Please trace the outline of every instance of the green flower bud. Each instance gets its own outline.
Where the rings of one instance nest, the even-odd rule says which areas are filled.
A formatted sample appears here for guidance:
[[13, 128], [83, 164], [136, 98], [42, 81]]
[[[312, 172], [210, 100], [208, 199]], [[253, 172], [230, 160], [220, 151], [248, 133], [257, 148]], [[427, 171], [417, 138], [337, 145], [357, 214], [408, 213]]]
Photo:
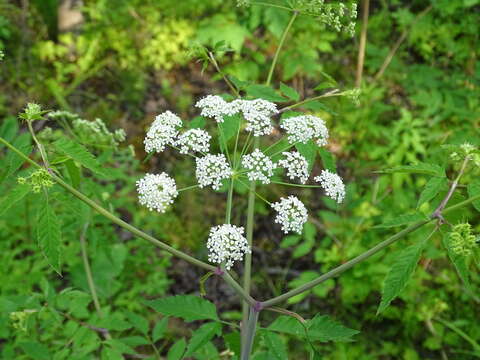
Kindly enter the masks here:
[[472, 250], [476, 244], [476, 236], [472, 234], [471, 224], [467, 223], [463, 223], [461, 224], [455, 225], [449, 235], [449, 243], [452, 250], [456, 255], [467, 256], [471, 254]]

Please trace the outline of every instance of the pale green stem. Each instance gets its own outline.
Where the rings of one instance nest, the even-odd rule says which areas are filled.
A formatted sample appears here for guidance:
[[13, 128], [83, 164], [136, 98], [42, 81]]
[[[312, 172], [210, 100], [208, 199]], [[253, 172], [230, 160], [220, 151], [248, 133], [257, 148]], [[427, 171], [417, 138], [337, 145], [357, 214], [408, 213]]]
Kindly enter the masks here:
[[263, 2], [252, 2], [249, 4], [253, 5], [257, 5], [270, 7], [277, 8], [288, 11], [293, 12], [296, 10], [294, 9], [283, 6], [271, 3]]
[[250, 146], [251, 132], [249, 132], [246, 140], [245, 141], [245, 142], [240, 155], [240, 158], [245, 154], [248, 147]]
[[303, 105], [310, 102], [329, 97], [342, 96], [343, 94], [344, 93], [340, 93], [338, 89], [335, 89], [322, 95], [306, 99], [292, 105], [287, 106], [279, 110], [280, 113], [282, 113], [289, 110]]
[[194, 185], [193, 185], [179, 189], [176, 191], [181, 192], [189, 190], [196, 188], [200, 187], [198, 186], [200, 185], [196, 184]]
[[235, 170], [238, 168], [241, 163], [241, 158], [243, 154], [240, 154], [240, 155], [237, 160], [237, 155], [238, 145], [240, 134], [241, 126], [241, 122], [239, 122], [239, 123], [236, 136], [234, 151], [233, 156], [233, 165]]
[[275, 181], [271, 181], [272, 183], [282, 185], [295, 187], [308, 188], [321, 188], [321, 186], [317, 185], [308, 185], [300, 184], [288, 183]]
[[282, 153], [288, 150], [293, 147], [294, 147], [299, 143], [297, 142], [292, 144], [291, 144], [287, 147], [286, 148], [271, 155], [267, 155], [272, 158], [273, 157]]
[[246, 323], [243, 324], [244, 328], [245, 338], [242, 344], [241, 355], [241, 360], [249, 360], [253, 345], [259, 314], [260, 313], [253, 308], [255, 307], [250, 306], [249, 311], [248, 319]]
[[296, 18], [298, 15], [298, 11], [293, 11], [292, 17], [291, 18], [281, 37], [280, 41], [273, 59], [267, 78], [266, 83], [266, 85], [270, 85], [273, 77], [274, 70], [278, 61], [278, 58], [284, 44], [287, 35]]
[[45, 167], [45, 168], [49, 169], [49, 164], [48, 160], [47, 155], [43, 146], [38, 140], [36, 136], [32, 126], [31, 121], [27, 121], [28, 128], [31, 135], [34, 141], [38, 148]]
[[88, 254], [86, 236], [87, 231], [89, 224], [87, 221], [83, 227], [80, 237], [80, 241], [83, 263], [88, 285], [94, 304], [96, 310], [100, 318], [103, 318], [103, 312], [102, 312], [98, 296], [96, 290], [91, 269], [88, 258]]
[[232, 176], [230, 183], [228, 191], [227, 200], [226, 211], [225, 220], [226, 224], [230, 224], [231, 222], [231, 216], [233, 200], [234, 179]]
[[220, 138], [222, 142], [223, 148], [223, 152], [225, 155], [231, 167], [232, 165], [232, 164], [228, 150], [228, 147], [227, 142], [224, 136], [223, 129], [220, 123], [217, 123], [218, 130], [220, 134]]

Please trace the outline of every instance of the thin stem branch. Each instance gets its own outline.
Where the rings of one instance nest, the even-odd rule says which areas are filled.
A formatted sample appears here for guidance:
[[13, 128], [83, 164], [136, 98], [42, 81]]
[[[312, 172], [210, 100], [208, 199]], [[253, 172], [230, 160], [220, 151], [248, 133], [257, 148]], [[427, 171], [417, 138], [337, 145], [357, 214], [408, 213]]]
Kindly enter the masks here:
[[318, 100], [323, 98], [339, 96], [342, 96], [343, 92], [341, 94], [339, 89], [334, 89], [324, 94], [310, 98], [305, 99], [299, 102], [292, 105], [290, 105], [280, 109], [279, 112], [280, 113], [299, 107], [307, 103]]
[[36, 136], [32, 126], [31, 121], [27, 121], [27, 125], [30, 133], [34, 141], [38, 148], [43, 162], [46, 169], [48, 170], [50, 166], [48, 160], [47, 155], [43, 146], [38, 140]]
[[357, 63], [356, 75], [356, 79], [355, 84], [357, 88], [361, 86], [363, 71], [365, 55], [367, 35], [367, 31], [369, 15], [369, 8], [370, 0], [363, 0], [362, 15], [362, 26], [361, 30], [359, 47]]
[[282, 35], [278, 46], [275, 53], [266, 81], [266, 85], [270, 85], [273, 77], [274, 70], [278, 61], [278, 58], [284, 44], [287, 35], [290, 29], [298, 15], [298, 11], [293, 11], [292, 17], [291, 17], [289, 22]]
[[271, 7], [278, 8], [286, 11], [293, 12], [296, 10], [294, 9], [283, 6], [271, 3], [263, 2], [252, 2], [249, 4], [253, 5], [257, 5]]
[[199, 187], [199, 184], [194, 184], [196, 185], [193, 185], [179, 189], [176, 191], [181, 192], [197, 188]]
[[411, 30], [422, 17], [432, 10], [432, 5], [430, 5], [417, 15], [410, 25], [408, 29], [404, 30], [401, 35], [385, 58], [383, 63], [381, 67], [373, 79], [376, 81], [381, 77], [391, 62], [397, 51], [406, 38], [408, 34]]
[[442, 223], [444, 220], [442, 214], [442, 212], [445, 207], [456, 189], [459, 183], [460, 179], [464, 173], [467, 165], [470, 158], [467, 156], [464, 160], [461, 166], [461, 168], [457, 176], [451, 185], [449, 190], [446, 196], [432, 214], [431, 217], [439, 219]]
[[230, 224], [231, 222], [231, 216], [233, 199], [234, 179], [232, 176], [230, 183], [228, 191], [226, 209], [225, 222], [226, 224]]
[[80, 241], [82, 257], [85, 273], [87, 280], [88, 285], [94, 304], [96, 310], [99, 317], [103, 319], [103, 312], [102, 312], [98, 296], [96, 290], [90, 265], [88, 257], [87, 243], [86, 239], [86, 235], [89, 225], [87, 221], [83, 227], [80, 237]]
[[227, 77], [220, 68], [212, 52], [208, 51], [208, 57], [210, 61], [213, 65], [218, 73], [221, 75], [225, 82], [228, 86], [233, 94], [237, 97], [240, 97], [239, 91], [236, 88]]
[[414, 224], [403, 230], [386, 240], [378, 244], [360, 255], [341, 265], [315, 279], [284, 294], [261, 303], [263, 307], [268, 307], [276, 305], [292, 297], [307, 291], [331, 278], [335, 277], [361, 262], [374, 255], [396, 241], [402, 238], [426, 224], [427, 224], [433, 220], [424, 220]]
[[288, 183], [276, 181], [271, 181], [271, 183], [282, 185], [295, 187], [310, 188], [321, 188], [321, 186], [319, 185], [308, 185], [300, 184]]

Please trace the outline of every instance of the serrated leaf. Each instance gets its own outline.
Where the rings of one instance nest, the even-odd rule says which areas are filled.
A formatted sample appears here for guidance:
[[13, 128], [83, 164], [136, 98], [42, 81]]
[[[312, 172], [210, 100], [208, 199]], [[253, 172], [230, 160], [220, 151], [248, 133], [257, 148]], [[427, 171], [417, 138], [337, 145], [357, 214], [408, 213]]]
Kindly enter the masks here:
[[72, 186], [76, 188], [79, 186], [81, 177], [81, 169], [77, 166], [73, 160], [69, 158], [65, 163], [65, 166], [69, 175], [71, 182]]
[[145, 301], [145, 304], [151, 307], [158, 312], [164, 315], [178, 317], [183, 319], [188, 322], [196, 320], [203, 320], [207, 319], [212, 320], [218, 320], [215, 305], [207, 300], [193, 295], [178, 295], [150, 301]]
[[13, 205], [24, 198], [30, 191], [30, 186], [27, 184], [16, 184], [12, 189], [8, 191], [7, 195], [0, 199], [0, 216], [2, 215]]
[[148, 320], [136, 314], [131, 312], [126, 313], [128, 321], [138, 330], [145, 335], [148, 334], [149, 326]]
[[299, 321], [294, 318], [289, 316], [281, 315], [276, 318], [273, 323], [268, 326], [267, 330], [285, 333], [288, 334], [300, 337], [305, 336], [305, 328], [301, 325]]
[[313, 167], [315, 160], [317, 152], [318, 146], [311, 140], [309, 140], [306, 144], [300, 143], [296, 144], [295, 146], [299, 153], [303, 156], [304, 156], [308, 163], [308, 170], [311, 171]]
[[248, 96], [255, 98], [259, 98], [270, 101], [275, 102], [285, 102], [288, 100], [278, 94], [277, 93], [274, 89], [268, 86], [264, 85], [253, 84], [255, 85], [250, 85], [246, 87], [246, 91]]
[[264, 333], [264, 337], [265, 343], [269, 352], [272, 356], [271, 359], [282, 360], [288, 360], [287, 348], [285, 344], [277, 333], [273, 332], [268, 332], [268, 331]]
[[420, 213], [415, 213], [411, 214], [406, 214], [398, 216], [379, 225], [374, 226], [374, 228], [388, 228], [406, 225], [411, 223], [414, 222], [428, 220], [428, 219], [424, 214]]
[[418, 164], [398, 166], [384, 171], [386, 173], [414, 173], [423, 174], [440, 177], [445, 177], [445, 169], [440, 166], [435, 164], [425, 163], [418, 163]]
[[164, 337], [166, 331], [168, 326], [168, 317], [164, 317], [158, 322], [157, 322], [153, 330], [152, 334], [152, 338], [154, 342], [155, 342]]
[[306, 327], [307, 326], [309, 338], [312, 340], [324, 342], [333, 341], [350, 341], [353, 336], [359, 333], [359, 331], [346, 327], [340, 323], [333, 320], [329, 316], [323, 315], [317, 315], [312, 319], [307, 321]]
[[459, 254], [455, 254], [452, 249], [449, 241], [449, 237], [448, 233], [443, 236], [442, 241], [444, 246], [447, 251], [448, 256], [450, 260], [454, 266], [460, 278], [464, 284], [466, 288], [472, 292], [473, 290], [471, 286], [469, 275], [469, 270], [466, 262], [465, 257]]
[[[480, 195], [480, 180], [474, 180], [474, 181], [469, 184], [468, 183], [467, 189], [469, 197], [473, 197], [479, 195]], [[477, 200], [472, 203], [476, 210], [479, 211], [480, 211], [480, 200]]]
[[[25, 160], [16, 153], [9, 149], [8, 150], [6, 156], [0, 160], [0, 167], [2, 174], [0, 177], [0, 183], [12, 175], [21, 167]], [[32, 149], [31, 142], [31, 138], [29, 133], [25, 133], [20, 135], [12, 141], [12, 145], [18, 149], [22, 153], [27, 156], [31, 153]]]
[[[224, 141], [228, 142], [231, 139], [236, 136], [237, 133], [241, 122], [241, 118], [238, 114], [233, 116], [225, 116], [224, 118], [224, 122], [222, 123], [218, 123], [220, 128], [223, 133]], [[223, 140], [221, 139], [222, 144], [223, 144]]]
[[447, 183], [447, 179], [442, 177], [432, 177], [427, 183], [421, 193], [417, 204], [417, 208], [419, 208], [422, 204], [431, 200], [432, 200]]
[[106, 176], [105, 172], [101, 165], [89, 151], [82, 145], [72, 141], [66, 138], [61, 138], [53, 143], [54, 147], [61, 152], [70, 157], [75, 161], [79, 163], [93, 172], [102, 176]]
[[280, 91], [286, 96], [290, 99], [297, 102], [299, 101], [300, 97], [299, 93], [293, 88], [281, 82], [280, 85]]
[[39, 246], [50, 265], [56, 272], [60, 274], [60, 258], [61, 236], [61, 231], [60, 224], [56, 215], [47, 197], [45, 201], [39, 209], [37, 228], [37, 237]]
[[332, 153], [326, 150], [325, 148], [321, 147], [322, 148], [318, 148], [318, 151], [322, 161], [323, 167], [327, 170], [332, 171], [330, 172], [336, 173], [336, 162], [334, 157]]
[[173, 345], [170, 349], [167, 354], [167, 360], [178, 360], [182, 359], [186, 348], [186, 342], [184, 338], [182, 338]]
[[198, 330], [194, 331], [188, 345], [187, 350], [184, 356], [191, 356], [194, 352], [200, 348], [213, 338], [216, 335], [221, 335], [222, 324], [213, 322], [215, 323], [209, 323], [202, 325]]
[[32, 342], [23, 342], [19, 344], [22, 349], [31, 359], [40, 360], [47, 360], [52, 359], [51, 353], [50, 352], [48, 348], [44, 345], [40, 343], [31, 341]]
[[423, 250], [426, 244], [426, 240], [424, 240], [412, 245], [401, 251], [399, 253], [385, 279], [382, 292], [382, 299], [376, 314], [378, 314], [385, 310], [390, 304], [392, 300], [394, 300], [405, 287], [408, 281], [411, 277], [421, 256]]

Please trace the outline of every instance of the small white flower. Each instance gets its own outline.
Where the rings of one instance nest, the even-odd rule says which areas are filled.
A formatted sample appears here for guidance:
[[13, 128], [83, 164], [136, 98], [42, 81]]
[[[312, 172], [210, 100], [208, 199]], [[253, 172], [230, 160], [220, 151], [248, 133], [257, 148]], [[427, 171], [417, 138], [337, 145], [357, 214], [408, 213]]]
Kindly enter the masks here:
[[315, 139], [318, 146], [322, 146], [326, 145], [329, 137], [329, 133], [324, 121], [320, 118], [310, 115], [303, 115], [284, 119], [280, 126], [282, 128], [287, 132], [289, 142], [294, 143], [298, 142], [305, 143], [311, 139]]
[[182, 126], [182, 122], [179, 117], [170, 111], [166, 111], [156, 117], [149, 130], [148, 131], [144, 140], [145, 150], [148, 153], [155, 151], [158, 152], [162, 152], [167, 145], [173, 145], [178, 134], [178, 128]]
[[246, 238], [243, 235], [244, 231], [243, 227], [238, 227], [234, 225], [226, 224], [211, 228], [207, 244], [209, 252], [208, 258], [210, 262], [221, 264], [224, 263], [227, 270], [230, 270], [233, 265], [234, 261], [242, 260], [246, 253], [252, 253]]
[[248, 170], [247, 176], [250, 181], [258, 180], [265, 184], [270, 184], [270, 179], [273, 175], [273, 171], [276, 167], [272, 160], [261, 151], [259, 149], [255, 149], [251, 154], [245, 155], [242, 158], [242, 164], [245, 169]]
[[144, 205], [151, 211], [155, 210], [161, 213], [164, 213], [168, 206], [173, 203], [178, 194], [175, 181], [167, 173], [158, 174], [146, 174], [146, 176], [136, 182], [139, 199], [140, 204]]
[[231, 168], [228, 163], [227, 160], [223, 154], [213, 155], [209, 154], [205, 156], [196, 159], [196, 177], [199, 184], [201, 188], [211, 185], [214, 190], [218, 190], [220, 188], [222, 180], [231, 177], [233, 173]]
[[298, 198], [294, 196], [290, 196], [287, 198], [281, 198], [280, 201], [271, 205], [277, 213], [277, 215], [275, 218], [275, 223], [278, 223], [282, 225], [282, 229], [285, 233], [292, 232], [296, 232], [301, 234], [303, 227], [308, 218], [308, 213], [306, 208], [302, 202]]
[[327, 196], [328, 196], [339, 203], [343, 202], [346, 193], [345, 190], [345, 186], [340, 176], [327, 170], [322, 170], [320, 175], [314, 178], [315, 181], [319, 182], [325, 191]]
[[178, 140], [176, 142], [176, 146], [180, 146], [180, 153], [186, 154], [190, 151], [205, 153], [209, 151], [211, 136], [205, 131], [201, 129], [190, 129], [179, 136]]
[[298, 152], [284, 152], [282, 153], [286, 158], [278, 162], [279, 165], [287, 170], [287, 176], [292, 180], [298, 178], [303, 185], [307, 180], [309, 176], [308, 163], [306, 159]]
[[224, 99], [217, 95], [207, 95], [207, 96], [198, 101], [195, 106], [201, 109], [201, 115], [206, 117], [215, 119], [217, 123], [224, 123], [224, 116], [229, 115], [235, 115], [238, 111], [238, 102], [227, 103]]
[[262, 99], [256, 99], [254, 100], [245, 100], [238, 102], [238, 106], [242, 110], [243, 115], [247, 122], [246, 131], [253, 132], [253, 136], [259, 136], [272, 134], [273, 128], [270, 117], [278, 112], [276, 104]]

